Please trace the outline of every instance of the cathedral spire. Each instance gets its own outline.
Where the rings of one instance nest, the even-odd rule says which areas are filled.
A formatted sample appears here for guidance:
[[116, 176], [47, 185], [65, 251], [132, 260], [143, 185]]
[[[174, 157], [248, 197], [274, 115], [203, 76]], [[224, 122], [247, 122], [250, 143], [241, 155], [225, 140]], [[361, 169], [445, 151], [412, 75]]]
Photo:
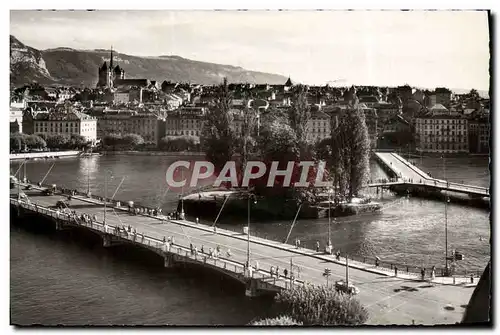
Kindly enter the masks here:
[[113, 69], [113, 48], [111, 45], [111, 49], [110, 64], [110, 69]]

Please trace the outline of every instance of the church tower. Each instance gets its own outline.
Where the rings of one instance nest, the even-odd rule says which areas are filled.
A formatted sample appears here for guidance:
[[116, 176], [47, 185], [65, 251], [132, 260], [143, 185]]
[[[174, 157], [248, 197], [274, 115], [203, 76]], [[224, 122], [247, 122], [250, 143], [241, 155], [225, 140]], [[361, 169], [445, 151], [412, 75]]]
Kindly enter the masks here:
[[107, 75], [107, 79], [106, 86], [111, 89], [113, 88], [113, 66], [113, 48], [111, 45], [110, 58], [110, 65], [108, 69]]

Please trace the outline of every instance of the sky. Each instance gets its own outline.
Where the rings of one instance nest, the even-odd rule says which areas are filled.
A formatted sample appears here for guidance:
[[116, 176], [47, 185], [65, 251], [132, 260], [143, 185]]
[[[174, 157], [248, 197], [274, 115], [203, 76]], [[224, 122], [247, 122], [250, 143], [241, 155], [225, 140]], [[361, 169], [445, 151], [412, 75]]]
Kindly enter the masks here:
[[239, 66], [249, 70], [268, 72], [289, 76], [295, 81], [315, 85], [382, 85], [393, 86], [407, 83], [413, 86], [432, 88], [443, 86], [455, 89], [489, 90], [489, 34], [487, 13], [479, 11], [122, 11], [11, 11], [10, 33], [27, 45], [40, 49], [67, 47], [78, 49], [109, 49], [111, 45], [121, 53], [143, 56], [177, 55], [188, 59]]

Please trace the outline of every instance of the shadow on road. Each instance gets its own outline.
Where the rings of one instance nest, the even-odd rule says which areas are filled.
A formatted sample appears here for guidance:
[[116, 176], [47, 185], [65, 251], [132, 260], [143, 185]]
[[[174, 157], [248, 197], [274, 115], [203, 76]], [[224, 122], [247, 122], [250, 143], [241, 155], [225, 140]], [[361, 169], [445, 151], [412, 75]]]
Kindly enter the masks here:
[[398, 292], [403, 291], [413, 292], [418, 291], [418, 288], [411, 287], [407, 286], [401, 286], [401, 288], [394, 289], [394, 292]]

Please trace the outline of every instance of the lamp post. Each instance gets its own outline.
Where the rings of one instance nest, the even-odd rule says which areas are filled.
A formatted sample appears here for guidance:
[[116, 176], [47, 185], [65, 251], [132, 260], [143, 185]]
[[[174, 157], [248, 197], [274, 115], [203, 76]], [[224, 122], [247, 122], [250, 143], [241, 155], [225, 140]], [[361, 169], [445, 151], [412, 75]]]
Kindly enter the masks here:
[[[106, 218], [107, 200], [107, 174], [112, 172], [108, 170], [105, 171], [104, 186], [105, 190], [104, 205], [104, 209], [103, 224], [107, 223], [106, 222]], [[112, 175], [111, 178], [113, 178]]]
[[332, 246], [331, 245], [331, 197], [333, 193], [334, 192], [332, 188], [329, 188], [328, 193], [329, 205], [328, 220], [329, 218], [328, 227], [328, 247]]
[[253, 199], [255, 205], [256, 201], [253, 195], [248, 190], [247, 207], [247, 262], [248, 268], [250, 265], [250, 216], [251, 200]]

